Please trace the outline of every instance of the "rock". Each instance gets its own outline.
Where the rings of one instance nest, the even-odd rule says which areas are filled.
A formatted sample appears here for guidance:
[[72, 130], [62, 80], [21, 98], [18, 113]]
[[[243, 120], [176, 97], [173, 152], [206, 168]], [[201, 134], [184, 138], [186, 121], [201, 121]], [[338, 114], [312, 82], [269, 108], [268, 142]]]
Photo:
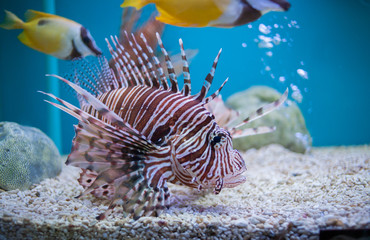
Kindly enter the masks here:
[[52, 140], [37, 128], [22, 126], [16, 123], [10, 122], [0, 122], [0, 188], [6, 190], [11, 190], [18, 189], [23, 190], [27, 189], [33, 184], [38, 183], [44, 179], [57, 176], [61, 171], [63, 162], [58, 150]]
[[[287, 107], [282, 107], [242, 127], [243, 128], [248, 128], [260, 126], [276, 126], [276, 131], [270, 133], [234, 139], [233, 142], [235, 148], [241, 150], [246, 150], [252, 148], [258, 148], [270, 144], [279, 144], [295, 152], [303, 153], [309, 150], [312, 145], [312, 139], [306, 127], [302, 113], [296, 103], [289, 100], [287, 100]], [[237, 93], [231, 96], [227, 99], [226, 104], [232, 108], [240, 112], [239, 120], [245, 119], [249, 114], [255, 111], [260, 107], [276, 100], [282, 95], [270, 87], [262, 86], [256, 86], [241, 92]]]

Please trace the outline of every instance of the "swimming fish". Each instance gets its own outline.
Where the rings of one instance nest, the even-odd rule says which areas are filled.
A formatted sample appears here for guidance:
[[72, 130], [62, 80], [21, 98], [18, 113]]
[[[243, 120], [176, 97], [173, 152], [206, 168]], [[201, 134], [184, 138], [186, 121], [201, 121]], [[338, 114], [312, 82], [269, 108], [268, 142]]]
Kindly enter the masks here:
[[[76, 70], [75, 83], [56, 75], [51, 75], [66, 83], [78, 93], [80, 102], [80, 109], [49, 93], [44, 93], [60, 103], [46, 101], [75, 117], [80, 121], [75, 128], [72, 150], [65, 164], [83, 168], [79, 181], [85, 190], [77, 197], [82, 197], [89, 193], [99, 197], [105, 197], [111, 200], [108, 209], [97, 217], [98, 221], [106, 218], [116, 206], [122, 206], [125, 213], [137, 219], [143, 216], [158, 216], [169, 204], [170, 191], [167, 183], [181, 184], [199, 190], [211, 188], [216, 195], [224, 188], [231, 188], [245, 182], [246, 165], [241, 155], [232, 145], [232, 134], [239, 134], [237, 128], [279, 107], [287, 99], [287, 91], [280, 99], [260, 109], [237, 126], [227, 129], [218, 126], [213, 115], [205, 108], [205, 104], [211, 102], [219, 93], [228, 79], [226, 79], [216, 92], [206, 97], [211, 86], [221, 51], [217, 55], [200, 91], [195, 94], [191, 94], [191, 78], [182, 40], [179, 40], [183, 62], [184, 86], [180, 89], [170, 58], [158, 33], [157, 38], [161, 50], [165, 57], [169, 78], [169, 83], [165, 76], [164, 71], [142, 33], [140, 45], [133, 35], [127, 41], [131, 42], [132, 51], [142, 64], [140, 69], [134, 63], [129, 56], [116, 37], [111, 37], [111, 41], [106, 40], [119, 75], [116, 76], [104, 57], [99, 57], [101, 67], [99, 71], [88, 68]], [[146, 55], [141, 48], [143, 44], [150, 54]], [[256, 132], [254, 128], [241, 131]]]
[[32, 10], [28, 10], [25, 14], [26, 22], [24, 22], [11, 12], [5, 10], [5, 20], [0, 26], [5, 29], [23, 29], [23, 32], [17, 37], [22, 43], [31, 48], [47, 54], [49, 54], [60, 59], [69, 60], [80, 57], [84, 57], [90, 55], [101, 55], [101, 51], [97, 46], [94, 40], [87, 29], [80, 24], [71, 20], [59, 16]]
[[139, 9], [150, 3], [154, 3], [160, 15], [156, 19], [167, 24], [185, 27], [205, 27], [209, 26], [218, 27], [232, 27], [242, 25], [257, 20], [264, 14], [271, 11], [287, 11], [290, 7], [290, 3], [285, 0], [185, 0], [181, 1], [177, 0], [124, 0], [120, 7], [134, 7]]

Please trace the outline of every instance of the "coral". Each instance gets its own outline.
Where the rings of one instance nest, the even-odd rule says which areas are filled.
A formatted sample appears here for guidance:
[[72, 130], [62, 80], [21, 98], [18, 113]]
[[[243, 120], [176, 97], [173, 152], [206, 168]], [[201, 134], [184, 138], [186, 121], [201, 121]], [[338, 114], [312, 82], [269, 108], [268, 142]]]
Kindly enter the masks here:
[[[235, 149], [246, 150], [252, 148], [259, 148], [266, 145], [275, 143], [283, 146], [295, 152], [303, 153], [310, 149], [312, 145], [312, 139], [306, 127], [303, 115], [296, 103], [288, 100], [287, 103], [288, 107], [283, 107], [268, 114], [259, 119], [244, 126], [246, 128], [261, 126], [276, 126], [276, 131], [271, 133], [235, 139], [233, 141]], [[260, 107], [276, 100], [282, 95], [270, 87], [262, 86], [255, 86], [244, 91], [236, 93], [227, 99], [226, 104], [232, 108], [239, 111], [240, 113], [239, 119], [243, 119]]]
[[22, 126], [16, 123], [10, 122], [0, 122], [0, 188], [6, 190], [11, 190], [18, 189], [23, 190], [28, 189], [33, 183], [38, 183], [44, 179], [57, 176], [61, 172], [62, 164], [62, 160], [57, 149], [52, 140], [37, 128]]

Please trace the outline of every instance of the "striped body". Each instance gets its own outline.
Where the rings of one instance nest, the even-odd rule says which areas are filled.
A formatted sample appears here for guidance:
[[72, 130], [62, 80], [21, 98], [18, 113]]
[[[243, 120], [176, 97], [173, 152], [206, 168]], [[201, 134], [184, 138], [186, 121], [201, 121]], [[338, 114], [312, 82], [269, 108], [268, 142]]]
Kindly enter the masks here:
[[[206, 97], [211, 86], [220, 53], [216, 57], [199, 93], [191, 96], [191, 81], [188, 63], [181, 38], [180, 42], [184, 76], [184, 87], [180, 91], [172, 63], [158, 34], [157, 38], [166, 62], [169, 80], [168, 81], [159, 61], [143, 35], [141, 45], [134, 36], [129, 41], [130, 51], [134, 53], [139, 65], [134, 62], [126, 50], [112, 36], [113, 48], [107, 39], [108, 46], [113, 58], [115, 72], [108, 65], [108, 61], [103, 57], [99, 58], [100, 68], [97, 73], [94, 67], [85, 66], [82, 72], [77, 71], [74, 77], [76, 84], [55, 75], [77, 92], [81, 107], [78, 108], [51, 94], [47, 94], [62, 104], [50, 103], [77, 118], [80, 123], [75, 127], [76, 135], [73, 141], [73, 146], [66, 163], [83, 169], [79, 182], [86, 189], [79, 197], [91, 193], [98, 197], [106, 197], [112, 201], [106, 212], [97, 217], [102, 220], [118, 205], [122, 206], [125, 212], [131, 215], [136, 219], [142, 216], [158, 215], [165, 207], [169, 207], [169, 190], [166, 182], [181, 184], [198, 189], [212, 189], [216, 195], [225, 187], [234, 187], [246, 181], [242, 173], [246, 172], [246, 166], [239, 152], [232, 147], [232, 135], [249, 135], [267, 131], [271, 129], [253, 129], [252, 134], [249, 129], [241, 131], [236, 129], [244, 124], [260, 117], [282, 104], [286, 100], [287, 92], [279, 100], [259, 109], [242, 123], [228, 130], [217, 125], [214, 115], [204, 107], [217, 96], [227, 80], [221, 86], [214, 94]], [[141, 47], [146, 46], [145, 53]]]
[[[168, 91], [161, 90], [143, 86], [134, 86], [136, 87], [121, 88], [110, 91], [96, 97], [103, 103], [134, 128], [157, 145], [161, 145], [165, 143], [165, 139], [174, 140], [177, 158], [180, 164], [185, 168], [191, 168], [192, 173], [196, 173], [200, 181], [203, 182], [215, 175], [226, 176], [236, 170], [230, 170], [230, 166], [222, 161], [219, 163], [222, 173], [216, 173], [217, 168], [209, 169], [215, 164], [211, 161], [215, 159], [214, 155], [215, 147], [206, 141], [212, 138], [211, 133], [214, 133], [217, 128], [219, 132], [223, 132], [217, 125], [212, 114], [211, 115], [201, 102], [196, 101], [190, 96], [185, 96], [180, 93], [175, 94]], [[192, 187], [198, 187], [197, 183], [191, 181], [193, 177], [189, 174], [184, 174], [180, 176], [174, 175], [171, 167], [170, 160], [169, 147], [168, 151], [149, 157], [145, 165], [148, 169], [153, 168], [153, 172], [148, 170], [148, 176], [155, 176], [161, 178], [161, 182], [166, 181], [183, 184]], [[81, 109], [101, 119], [98, 111], [89, 104]], [[236, 163], [236, 166], [231, 166], [231, 168], [241, 169], [244, 163], [241, 161]], [[159, 169], [152, 167], [160, 162], [164, 162]], [[228, 156], [228, 150], [223, 153], [226, 159], [233, 159]], [[191, 146], [191, 152], [188, 150]]]

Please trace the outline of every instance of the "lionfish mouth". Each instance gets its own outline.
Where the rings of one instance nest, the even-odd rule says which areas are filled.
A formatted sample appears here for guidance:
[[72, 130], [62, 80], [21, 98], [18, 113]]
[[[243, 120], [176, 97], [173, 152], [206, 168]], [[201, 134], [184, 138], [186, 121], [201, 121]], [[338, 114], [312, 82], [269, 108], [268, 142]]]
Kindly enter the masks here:
[[232, 156], [237, 159], [239, 159], [239, 161], [243, 161], [243, 163], [244, 163], [240, 169], [230, 174], [226, 175], [223, 179], [224, 183], [223, 187], [228, 188], [232, 188], [237, 186], [245, 182], [246, 182], [246, 178], [243, 174], [247, 169], [245, 165], [244, 161], [241, 156], [239, 152], [235, 150], [234, 153], [236, 155]]

